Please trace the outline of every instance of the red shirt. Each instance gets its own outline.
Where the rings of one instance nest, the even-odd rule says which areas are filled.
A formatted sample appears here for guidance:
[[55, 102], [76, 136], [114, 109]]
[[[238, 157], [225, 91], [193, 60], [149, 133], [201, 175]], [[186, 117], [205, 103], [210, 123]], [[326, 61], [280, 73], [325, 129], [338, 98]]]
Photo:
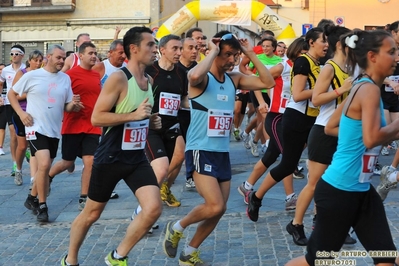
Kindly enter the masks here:
[[67, 71], [66, 74], [70, 76], [73, 94], [80, 94], [80, 100], [83, 104], [85, 108], [83, 108], [78, 112], [64, 112], [64, 115], [61, 134], [77, 134], [81, 133], [101, 135], [101, 127], [94, 127], [91, 122], [91, 118], [94, 106], [101, 91], [101, 87], [100, 76], [98, 72], [91, 70], [87, 70], [77, 66]]

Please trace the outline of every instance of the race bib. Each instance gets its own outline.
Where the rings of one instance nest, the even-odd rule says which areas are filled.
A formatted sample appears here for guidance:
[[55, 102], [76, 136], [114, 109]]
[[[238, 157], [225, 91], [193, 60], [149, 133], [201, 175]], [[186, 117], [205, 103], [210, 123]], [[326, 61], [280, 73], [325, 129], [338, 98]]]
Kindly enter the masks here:
[[230, 135], [230, 129], [232, 124], [233, 118], [233, 111], [227, 110], [221, 110], [209, 109], [208, 112], [208, 124], [207, 135], [210, 137], [229, 137]]
[[123, 130], [122, 147], [121, 145], [122, 150], [141, 150], [145, 148], [147, 133], [148, 135], [149, 123], [149, 119], [145, 119], [147, 120], [138, 121], [134, 121], [125, 123]]
[[36, 140], [37, 138], [35, 134], [36, 134], [36, 131], [34, 130], [28, 130], [28, 128], [26, 128], [26, 140]]
[[286, 92], [283, 92], [281, 95], [281, 102], [279, 110], [280, 113], [284, 113], [285, 110], [290, 97], [291, 96], [290, 93]]
[[[388, 77], [388, 79], [397, 83], [399, 83], [399, 76], [392, 76]], [[391, 86], [387, 85], [385, 85], [385, 91], [388, 92], [394, 92], [394, 90]]]
[[378, 146], [371, 149], [366, 149], [362, 157], [362, 165], [361, 172], [359, 177], [359, 181], [360, 183], [364, 183], [371, 182], [371, 178], [376, 165], [378, 160], [378, 156], [380, 152], [382, 146]]
[[180, 105], [181, 98], [180, 95], [171, 93], [162, 92], [160, 93], [159, 106], [159, 114], [163, 115], [176, 116], [177, 116]]

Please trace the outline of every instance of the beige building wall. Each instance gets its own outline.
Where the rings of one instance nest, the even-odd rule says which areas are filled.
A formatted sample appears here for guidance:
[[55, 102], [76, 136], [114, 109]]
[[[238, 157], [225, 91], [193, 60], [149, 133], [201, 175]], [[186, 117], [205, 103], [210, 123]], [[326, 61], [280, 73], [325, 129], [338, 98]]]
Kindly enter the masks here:
[[309, 19], [316, 25], [320, 19], [327, 18], [336, 22], [338, 17], [343, 18], [343, 25], [351, 29], [356, 28], [365, 29], [365, 26], [383, 26], [389, 23], [391, 23], [399, 19], [398, 14], [399, 6], [399, 2], [395, 0], [391, 0], [384, 4], [382, 0], [326, 0], [310, 0], [311, 5], [309, 12]]

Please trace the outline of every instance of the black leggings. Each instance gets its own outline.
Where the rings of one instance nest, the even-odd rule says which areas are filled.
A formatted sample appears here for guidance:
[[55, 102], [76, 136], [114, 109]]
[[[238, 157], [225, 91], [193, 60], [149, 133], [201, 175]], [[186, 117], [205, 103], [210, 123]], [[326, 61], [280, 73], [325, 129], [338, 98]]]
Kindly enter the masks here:
[[283, 147], [282, 130], [282, 122], [283, 114], [277, 113], [269, 112], [266, 117], [264, 125], [267, 133], [270, 137], [270, 141], [266, 151], [261, 160], [264, 165], [268, 168], [275, 162], [278, 157], [282, 152]]
[[291, 108], [287, 108], [283, 116], [282, 126], [283, 128], [283, 150], [281, 162], [275, 167], [271, 169], [270, 173], [273, 179], [277, 182], [279, 182], [287, 176], [294, 172], [300, 159], [303, 150], [308, 138], [309, 133], [315, 121], [316, 117], [311, 117], [304, 114], [296, 110]]
[[320, 179], [316, 186], [314, 197], [317, 210], [317, 216], [315, 228], [308, 241], [306, 259], [307, 263], [312, 266], [315, 265], [315, 259], [329, 259], [329, 256], [322, 258], [317, 252], [323, 251], [339, 253], [349, 230], [353, 227], [359, 240], [366, 251], [393, 251], [390, 257], [377, 257], [373, 258], [374, 264], [383, 263], [394, 263], [396, 249], [393, 242], [384, 207], [380, 197], [371, 184], [369, 191], [361, 192], [351, 192], [338, 189], [321, 179]]

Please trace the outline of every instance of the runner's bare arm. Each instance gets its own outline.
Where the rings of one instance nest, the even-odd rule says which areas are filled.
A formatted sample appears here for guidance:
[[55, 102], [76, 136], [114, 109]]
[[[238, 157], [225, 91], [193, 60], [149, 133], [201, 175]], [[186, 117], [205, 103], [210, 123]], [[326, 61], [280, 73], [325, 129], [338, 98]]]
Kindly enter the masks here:
[[136, 111], [130, 113], [118, 114], [111, 112], [112, 108], [126, 97], [128, 84], [127, 82], [126, 75], [121, 71], [117, 71], [110, 76], [105, 83], [103, 88], [98, 98], [92, 113], [91, 121], [93, 125], [101, 127], [106, 126], [114, 126], [122, 124], [130, 121], [141, 120], [149, 117], [151, 113], [152, 107], [148, 102], [148, 98], [143, 100], [143, 101], [137, 109]]

